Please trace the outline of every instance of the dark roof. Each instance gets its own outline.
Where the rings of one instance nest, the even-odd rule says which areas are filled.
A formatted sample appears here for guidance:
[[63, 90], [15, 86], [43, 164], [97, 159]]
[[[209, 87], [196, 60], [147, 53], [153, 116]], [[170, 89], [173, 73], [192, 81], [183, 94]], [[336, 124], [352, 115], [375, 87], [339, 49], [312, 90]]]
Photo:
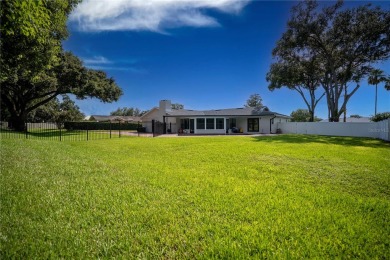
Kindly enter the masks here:
[[264, 110], [257, 108], [249, 107], [247, 108], [246, 107], [242, 108], [218, 109], [216, 110], [188, 110], [184, 109], [178, 110], [173, 110], [169, 112], [166, 112], [167, 116], [175, 117], [190, 116], [276, 116], [290, 118], [290, 117], [285, 115], [270, 111], [262, 111]]
[[128, 116], [117, 116], [99, 115], [91, 115], [89, 119], [89, 121], [107, 122], [108, 121], [117, 121], [134, 122], [141, 122], [141, 121], [140, 117]]

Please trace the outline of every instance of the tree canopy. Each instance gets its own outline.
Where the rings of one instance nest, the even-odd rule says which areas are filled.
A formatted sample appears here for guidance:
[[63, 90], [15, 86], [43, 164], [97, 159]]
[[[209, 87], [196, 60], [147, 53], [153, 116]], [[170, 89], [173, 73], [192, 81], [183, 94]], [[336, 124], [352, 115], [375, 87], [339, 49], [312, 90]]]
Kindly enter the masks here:
[[[329, 112], [329, 121], [339, 121], [339, 117], [346, 109], [347, 103], [360, 86], [360, 81], [367, 76], [372, 69], [372, 65], [377, 62], [388, 59], [390, 54], [390, 12], [370, 5], [366, 5], [348, 9], [341, 9], [343, 2], [339, 1], [332, 5], [321, 9], [316, 1], [308, 0], [297, 4], [292, 10], [292, 15], [288, 22], [286, 31], [278, 42], [273, 52], [277, 65], [273, 64], [267, 78], [271, 82], [270, 89], [278, 88], [283, 86], [291, 88], [298, 86], [311, 90], [310, 85], [305, 82], [305, 75], [315, 82], [312, 86], [320, 85], [325, 94]], [[283, 68], [284, 75], [272, 67]], [[312, 99], [312, 105], [318, 103], [318, 99]], [[316, 66], [307, 66], [314, 63]]]
[[116, 110], [111, 112], [110, 115], [117, 116], [134, 116], [138, 117], [144, 114], [140, 109], [131, 107], [124, 107], [122, 108], [120, 107]]
[[[11, 0], [1, 2], [0, 19], [1, 17], [0, 59], [1, 73], [0, 71], [1, 98], [2, 108], [7, 108], [10, 125], [16, 130], [23, 130], [28, 113], [54, 99], [59, 95], [71, 93], [80, 99], [91, 97], [97, 98], [104, 102], [110, 102], [118, 100], [122, 92], [113, 79], [107, 77], [106, 72], [85, 68], [79, 58], [70, 53], [62, 51], [62, 40], [66, 39], [68, 35], [66, 24], [68, 15], [79, 1], [75, 0], [46, 0], [29, 1]], [[2, 112], [2, 116], [8, 114]]]
[[377, 122], [390, 118], [390, 112], [382, 112], [384, 113], [379, 113], [371, 117], [370, 120], [374, 122]]
[[372, 69], [368, 77], [368, 83], [375, 86], [375, 110], [374, 115], [378, 114], [377, 113], [377, 100], [378, 84], [382, 82], [386, 82], [386, 78], [383, 71], [379, 69]]
[[386, 79], [385, 84], [385, 89], [388, 91], [390, 91], [390, 77], [389, 75]]
[[172, 105], [171, 103], [171, 108], [177, 110], [184, 109], [184, 105], [179, 103], [173, 103]]
[[84, 119], [85, 115], [81, 112], [79, 108], [75, 103], [68, 95], [61, 95], [61, 101], [57, 98], [53, 99], [45, 104], [32, 111], [28, 116], [28, 122], [52, 122], [56, 123], [59, 128], [62, 127], [65, 121], [80, 121]]
[[298, 92], [303, 99], [308, 109], [309, 116], [309, 121], [313, 123], [315, 115], [315, 109], [320, 100], [324, 97], [325, 92], [322, 92], [318, 98], [317, 93], [320, 85], [319, 72], [319, 59], [312, 53], [307, 53], [301, 56], [294, 55], [294, 52], [288, 51], [284, 45], [280, 44], [273, 50], [273, 56], [278, 58], [280, 60], [270, 65], [270, 70], [267, 74], [266, 79], [270, 83], [268, 87], [271, 91], [285, 87]]
[[245, 105], [243, 106], [246, 107], [251, 107], [262, 108], [263, 106], [262, 99], [260, 95], [261, 94], [254, 93], [256, 94], [251, 94], [247, 100]]
[[290, 114], [292, 123], [293, 122], [316, 122], [321, 121], [321, 119], [317, 117], [314, 117], [314, 119], [310, 118], [312, 117], [312, 115], [309, 110], [305, 109], [297, 109]]

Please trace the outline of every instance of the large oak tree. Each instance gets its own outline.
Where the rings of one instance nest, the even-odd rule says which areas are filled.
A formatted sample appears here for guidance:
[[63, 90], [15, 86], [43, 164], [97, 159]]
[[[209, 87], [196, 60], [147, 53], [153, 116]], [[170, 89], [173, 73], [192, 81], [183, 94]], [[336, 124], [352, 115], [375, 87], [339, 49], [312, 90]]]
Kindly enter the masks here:
[[[292, 9], [292, 15], [287, 25], [287, 29], [278, 42], [273, 54], [277, 61], [276, 64], [283, 64], [289, 67], [293, 66], [300, 69], [305, 67], [296, 65], [308, 62], [307, 57], [313, 57], [318, 63], [315, 72], [315, 78], [319, 80], [320, 85], [325, 92], [329, 113], [329, 121], [338, 122], [340, 116], [346, 109], [347, 103], [360, 86], [360, 81], [368, 75], [374, 63], [388, 59], [390, 55], [390, 12], [368, 5], [358, 7], [350, 9], [342, 9], [343, 2], [339, 1], [333, 5], [320, 9], [316, 1], [308, 0], [300, 3]], [[283, 79], [285, 82], [284, 86], [290, 87], [296, 85], [296, 76], [289, 77], [290, 73]]]
[[66, 25], [67, 18], [79, 0], [42, 0], [32, 1], [10, 0], [1, 2], [0, 15], [1, 20], [0, 59], [1, 108], [6, 108], [9, 116], [8, 121], [15, 130], [21, 131], [25, 129], [25, 122], [29, 113], [40, 106], [54, 99], [59, 95], [70, 93], [75, 94], [77, 98], [81, 99], [89, 97], [94, 97], [106, 102], [117, 101], [122, 92], [113, 79], [108, 77], [103, 71], [92, 70], [84, 67], [80, 59], [68, 52], [62, 51], [62, 41], [68, 37], [68, 33]]

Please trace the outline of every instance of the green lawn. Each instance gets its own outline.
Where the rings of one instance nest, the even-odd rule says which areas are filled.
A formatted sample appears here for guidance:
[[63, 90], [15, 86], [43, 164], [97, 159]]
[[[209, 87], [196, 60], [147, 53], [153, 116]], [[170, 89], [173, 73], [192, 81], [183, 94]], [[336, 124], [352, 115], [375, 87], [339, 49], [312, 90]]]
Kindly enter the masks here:
[[23, 139], [1, 139], [0, 222], [0, 258], [78, 258], [136, 258], [157, 259], [228, 258], [232, 259], [253, 258], [347, 258], [390, 259], [390, 144], [371, 139], [284, 135], [275, 137], [256, 137], [129, 138], [74, 142], [65, 142]]

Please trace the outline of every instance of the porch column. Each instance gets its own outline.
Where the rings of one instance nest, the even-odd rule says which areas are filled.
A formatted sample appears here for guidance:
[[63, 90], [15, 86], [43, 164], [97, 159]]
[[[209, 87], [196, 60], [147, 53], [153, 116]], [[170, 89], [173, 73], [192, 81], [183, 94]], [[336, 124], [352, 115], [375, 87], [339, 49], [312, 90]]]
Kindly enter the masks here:
[[163, 116], [163, 134], [166, 134], [167, 130], [166, 132], [166, 118], [167, 117]]
[[197, 132], [197, 118], [194, 118], [194, 134], [198, 133]]

